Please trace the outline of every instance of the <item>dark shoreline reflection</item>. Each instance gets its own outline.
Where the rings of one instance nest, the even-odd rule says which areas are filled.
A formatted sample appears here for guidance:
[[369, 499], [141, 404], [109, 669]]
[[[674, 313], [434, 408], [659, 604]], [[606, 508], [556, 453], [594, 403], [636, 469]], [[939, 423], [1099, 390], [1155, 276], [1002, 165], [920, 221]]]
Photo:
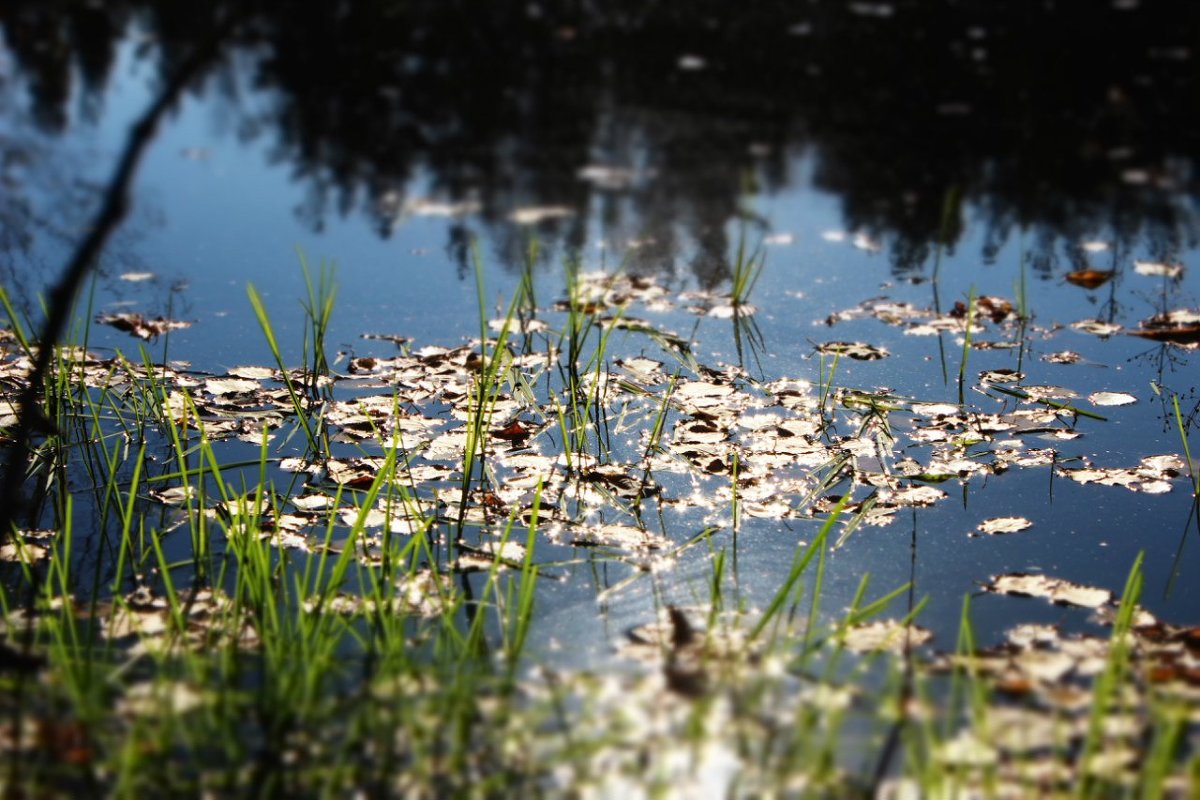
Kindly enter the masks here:
[[[727, 277], [728, 222], [739, 215], [749, 180], [768, 192], [789, 186], [792, 155], [812, 152], [816, 186], [840, 196], [846, 226], [885, 241], [898, 273], [920, 268], [936, 246], [957, 243], [970, 207], [986, 230], [985, 260], [1017, 229], [1046, 251], [1072, 244], [1101, 229], [1127, 244], [1143, 239], [1163, 259], [1200, 239], [1194, 208], [1200, 189], [1194, 161], [1200, 134], [1193, 123], [1200, 7], [1191, 3], [1075, 0], [1035, 2], [700, 2], [653, 4], [623, 0], [592, 6], [571, 2], [218, 2], [208, 4], [11, 0], [0, 7], [2, 40], [31, 95], [31, 109], [42, 134], [50, 137], [71, 125], [72, 97], [82, 97], [83, 115], [98, 113], [121, 43], [132, 34], [162, 74], [232, 13], [244, 18], [230, 49], [243, 51], [236, 63], [270, 102], [239, 105], [227, 62], [200, 87], [235, 115], [241, 135], [269, 139], [273, 158], [289, 165], [305, 190], [297, 211], [315, 229], [333, 214], [364, 213], [383, 237], [410, 203], [414, 178], [428, 178], [431, 196], [448, 203], [471, 202], [509, 264], [520, 264], [530, 233], [579, 249], [587, 239], [587, 210], [597, 211], [605, 226], [648, 244], [632, 252], [634, 270], [690, 269], [705, 286]], [[530, 226], [512, 221], [512, 210], [530, 206], [575, 208], [579, 213]], [[694, 243], [689, 264], [677, 263], [683, 237]], [[579, 173], [590, 164], [620, 168], [612, 172]], [[0, 135], [5, 156], [15, 146]]]

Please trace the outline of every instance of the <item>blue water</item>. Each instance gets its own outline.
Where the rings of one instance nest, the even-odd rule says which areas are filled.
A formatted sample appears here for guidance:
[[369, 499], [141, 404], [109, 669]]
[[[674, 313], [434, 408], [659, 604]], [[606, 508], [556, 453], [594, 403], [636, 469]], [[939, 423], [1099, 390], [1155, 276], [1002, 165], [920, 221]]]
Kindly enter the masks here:
[[[884, 233], [877, 251], [855, 246], [839, 197], [814, 186], [815, 157], [810, 151], [786, 157], [788, 181], [742, 198], [764, 224], [728, 219], [724, 236], [732, 245], [743, 232], [766, 249], [765, 270], [750, 299], [766, 346], [757, 359], [742, 355], [751, 376], [764, 380], [786, 377], [817, 381], [815, 342], [858, 339], [890, 349], [891, 357], [872, 362], [839, 361], [837, 386], [878, 389], [921, 401], [955, 402], [962, 344], [956, 336], [909, 336], [868, 316], [828, 326], [825, 318], [875, 296], [946, 309], [976, 293], [1014, 300], [1024, 279], [1033, 316], [1028, 350], [971, 350], [967, 373], [1021, 365], [1028, 384], [1056, 384], [1076, 391], [1082, 408], [1093, 391], [1125, 391], [1139, 398], [1133, 406], [1097, 409], [1108, 421], [1077, 420], [1082, 439], [1056, 444], [1063, 456], [1082, 456], [1101, 467], [1132, 467], [1144, 455], [1181, 452], [1178, 434], [1153, 386], [1180, 393], [1194, 405], [1195, 353], [1122, 334], [1103, 339], [1061, 326], [1100, 315], [1129, 327], [1165, 308], [1196, 308], [1200, 263], [1194, 248], [1167, 253], [1186, 270], [1178, 283], [1133, 273], [1134, 259], [1163, 260], [1163, 243], [1135, 237], [1125, 246], [1110, 228], [1086, 230], [1078, 242], [1039, 243], [1017, 229], [985, 255], [989, 240], [974, 206], [964, 208], [965, 234], [941, 258], [935, 285], [933, 253], [916, 273], [897, 270]], [[452, 235], [461, 227], [475, 235], [489, 307], [503, 304], [516, 290], [519, 269], [498, 229], [474, 214], [455, 221], [436, 216], [401, 218], [387, 239], [361, 213], [327, 214], [318, 230], [298, 211], [311, 184], [275, 155], [272, 132], [240, 136], [226, 98], [189, 95], [164, 125], [137, 176], [132, 216], [107, 253], [94, 286], [94, 311], [131, 310], [195, 322], [148, 347], [151, 352], [216, 374], [238, 364], [269, 364], [272, 357], [245, 295], [250, 283], [262, 293], [286, 356], [299, 361], [303, 321], [298, 250], [313, 264], [336, 262], [338, 300], [327, 342], [345, 355], [389, 354], [391, 345], [361, 339], [364, 332], [411, 336], [416, 344], [459, 345], [478, 333], [475, 275], [452, 251]], [[939, 646], [951, 647], [961, 601], [993, 573], [1034, 570], [1119, 591], [1137, 552], [1146, 551], [1146, 607], [1166, 618], [1192, 622], [1200, 603], [1200, 545], [1185, 478], [1164, 495], [1137, 494], [1116, 487], [1080, 486], [1039, 467], [942, 485], [952, 497], [932, 508], [901, 512], [890, 527], [861, 529], [830, 559], [829, 608], [847, 603], [861, 575], [870, 572], [875, 595], [914, 579], [917, 597], [931, 598], [922, 623], [937, 630]], [[595, 593], [629, 574], [617, 567], [572, 568], [570, 578], [545, 588], [535, 646], [554, 652], [564, 642], [575, 642], [561, 658], [586, 662], [606, 652], [625, 629], [653, 615], [655, 581], [666, 599], [685, 604], [705, 595], [711, 562], [708, 548], [698, 548], [665, 576], [642, 579], [597, 610]], [[49, 146], [90, 181], [104, 181], [129, 125], [151, 97], [145, 69], [126, 46], [96, 120], [82, 120]], [[533, 276], [543, 306], [562, 296], [564, 259], [576, 256], [584, 270], [619, 267], [637, 226], [611, 224], [601, 197], [585, 210], [586, 243], [569, 248], [548, 228], [526, 230], [544, 249]], [[749, 608], [768, 603], [799, 541], [813, 537], [818, 523], [798, 520], [785, 525], [755, 520], [738, 535], [734, 588]], [[1019, 618], [1083, 623], [1087, 612], [1054, 608], [1040, 601], [986, 596], [975, 602], [977, 620], [985, 638]], [[28, 307], [69, 251], [63, 240], [38, 239], [11, 289]], [[653, 268], [674, 295], [705, 285], [688, 267], [699, 248], [686, 231]], [[699, 322], [697, 358], [714, 366], [738, 361], [731, 321], [706, 317]], [[1063, 280], [1085, 239], [1111, 243], [1086, 257], [1095, 267], [1119, 269], [1119, 278], [1093, 291]], [[982, 519], [1014, 514], [1033, 520], [1032, 530], [1006, 537], [967, 537]], [[95, 326], [89, 335], [92, 349], [134, 351], [138, 344], [119, 332]], [[685, 311], [660, 314], [632, 310], [686, 335], [697, 320]], [[1079, 365], [1054, 365], [1039, 359], [1045, 353], [1070, 349], [1084, 356]], [[968, 391], [966, 402], [985, 412], [1001, 410], [999, 401]], [[430, 195], [430, 177], [418, 175], [409, 188], [410, 198]], [[271, 103], [272, 98], [243, 85], [240, 103]], [[144, 269], [156, 274], [154, 281], [129, 284], [120, 274]], [[735, 550], [734, 536], [726, 530], [713, 538], [715, 549]], [[700, 528], [700, 520], [669, 534], [679, 542]], [[1052, 265], [1039, 273], [1026, 256], [1035, 252]], [[44, 193], [37, 200], [49, 214], [56, 197]], [[993, 327], [978, 338], [1012, 338]]]

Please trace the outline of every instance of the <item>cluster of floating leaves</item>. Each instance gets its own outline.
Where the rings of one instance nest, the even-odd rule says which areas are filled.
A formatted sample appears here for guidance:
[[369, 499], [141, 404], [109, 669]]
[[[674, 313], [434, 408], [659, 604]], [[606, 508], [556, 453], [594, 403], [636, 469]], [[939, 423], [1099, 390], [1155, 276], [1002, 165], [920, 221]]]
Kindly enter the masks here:
[[[736, 499], [742, 515], [775, 518], [811, 516], [829, 508], [830, 486], [849, 478], [858, 495], [850, 511], [863, 511], [871, 524], [885, 524], [897, 508], [932, 505], [946, 496], [935, 484], [1062, 462], [1059, 445], [1079, 436], [1070, 389], [1019, 384], [1022, 374], [995, 369], [979, 376], [982, 391], [1003, 392], [1011, 407], [999, 414], [893, 396], [886, 392], [818, 391], [805, 381], [783, 380], [759, 385], [737, 369], [712, 370], [680, 358], [685, 342], [626, 312], [633, 303], [652, 313], [683, 307], [705, 316], [737, 304], [734, 298], [695, 292], [674, 296], [649, 277], [584, 273], [558, 308], [590, 315], [597, 326], [647, 334], [665, 349], [664, 358], [629, 357], [587, 374], [572, 398], [563, 388], [537, 397], [532, 388], [548, 381], [557, 341], [546, 322], [532, 317], [509, 322], [515, 338], [544, 337], [545, 351], [504, 342], [503, 391], [488, 410], [488, 434], [477, 443], [493, 477], [487, 486], [452, 497], [461, 475], [481, 367], [480, 341], [457, 347], [412, 347], [401, 337], [387, 336], [400, 350], [393, 355], [351, 357], [342, 373], [313, 377], [296, 370], [288, 380], [321, 391], [310, 407], [344, 451], [398, 444], [403, 457], [388, 481], [411, 491], [404, 504], [385, 496], [387, 508], [361, 509], [346, 501], [374, 483], [384, 460], [378, 456], [282, 459], [281, 468], [306, 475], [306, 491], [288, 499], [264, 521], [284, 546], [304, 547], [302, 533], [332, 516], [401, 534], [434, 528], [449, 519], [486, 525], [511, 515], [527, 515], [539, 482], [552, 536], [565, 543], [645, 551], [664, 547], [662, 535], [587, 524], [589, 508], [619, 512], [649, 499], [665, 508], [719, 507]], [[151, 380], [168, 390], [164, 409], [179, 424], [196, 428], [210, 441], [234, 437], [257, 443], [295, 414], [294, 397], [277, 369], [248, 366], [209, 376], [166, 365], [153, 370], [122, 360], [74, 354], [82, 382], [125, 393]], [[986, 326], [1014, 323], [1014, 305], [1001, 297], [984, 296], [941, 313], [881, 298], [830, 316], [829, 325], [865, 315], [902, 328], [906, 335], [964, 334], [973, 326], [976, 347], [986, 343]], [[1072, 480], [1157, 492], [1168, 490], [1181, 465], [1173, 456], [1153, 456], [1133, 468], [1058, 468]], [[590, 445], [573, 453], [560, 439], [559, 410], [576, 407], [584, 394], [594, 408]], [[886, 349], [862, 342], [832, 341], [815, 344], [818, 355], [870, 360], [887, 357]], [[182, 323], [110, 313], [99, 319], [148, 339]], [[1088, 397], [1093, 406], [1117, 406], [1137, 401], [1126, 393], [1100, 392]], [[1172, 311], [1156, 321], [1154, 330], [1195, 324], [1194, 315]], [[599, 428], [610, 421], [623, 443], [598, 445]], [[664, 395], [669, 398], [662, 430], [652, 433]], [[12, 422], [11, 400], [0, 411], [0, 425]], [[5, 364], [8, 374], [21, 374], [22, 357]], [[1048, 359], [1071, 364], [1074, 353], [1048, 355]]]
[[[1186, 730], [1200, 724], [1200, 628], [1164, 624], [1142, 608], [1134, 608], [1127, 633], [1068, 633], [1055, 624], [1020, 624], [1008, 629], [1000, 645], [972, 651], [937, 652], [930, 631], [893, 620], [868, 621], [834, 631], [838, 645], [854, 652], [907, 654], [920, 683], [934, 682], [952, 673], [966, 676], [991, 697], [986, 707], [975, 706], [970, 719], [931, 743], [930, 759], [969, 797], [976, 792], [997, 797], [1066, 796], [1084, 779], [1096, 780], [1115, 791], [1140, 785], [1147, 736], [1163, 730], [1163, 712]], [[852, 680], [781, 680], [788, 674], [779, 653], [750, 638], [735, 615], [707, 616], [714, 624], [706, 630], [695, 623], [706, 610], [670, 607], [657, 622], [632, 629], [621, 653], [655, 667], [651, 680], [622, 685], [627, 698], [654, 691], [659, 696], [644, 703], [659, 716], [688, 698], [707, 697], [712, 716], [705, 720], [723, 727], [727, 735], [706, 738], [707, 757], [723, 767], [722, 780], [755, 787], [754, 757], [729, 764], [719, 746], [728, 741], [761, 742], [761, 731], [746, 731], [747, 720], [731, 717], [720, 688], [726, 680], [741, 686], [771, 676], [789, 688], [772, 696], [772, 730], [811, 725], [816, 711], [824, 718], [864, 712], [865, 691]], [[983, 587], [986, 592], [1045, 600], [1092, 613], [1094, 623], [1104, 629], [1115, 624], [1121, 606], [1109, 590], [1042, 575], [1013, 573], [995, 576]], [[919, 694], [881, 712], [895, 724], [921, 727], [940, 714]], [[883, 782], [876, 797], [924, 796], [922, 786], [911, 778], [894, 778]], [[1185, 773], [1168, 771], [1162, 778], [1163, 797], [1189, 797], [1191, 782]], [[1106, 674], [1123, 674], [1124, 680], [1106, 690], [1099, 688]], [[792, 777], [803, 785], [810, 777], [802, 773]], [[646, 720], [646, 731], [657, 726]]]
[[[1160, 720], [1154, 717], [1167, 709], [1184, 728], [1200, 723], [1200, 629], [1163, 623], [1144, 609], [1135, 608], [1126, 634], [1065, 633], [1058, 625], [1021, 624], [1009, 629], [1002, 644], [973, 652], [937, 656], [925, 663], [931, 674], [959, 669], [986, 683], [994, 696], [985, 714], [938, 744], [935, 758], [942, 768], [956, 771], [965, 786], [987, 786], [990, 794], [1003, 797], [1049, 796], [1069, 791], [1085, 779], [1097, 779], [1112, 787], [1136, 787], [1144, 769], [1145, 739]], [[1062, 606], [1091, 610], [1097, 625], [1111, 626], [1121, 610], [1111, 591], [1039, 574], [1013, 573], [994, 576], [983, 586], [986, 592], [1043, 599]], [[1163, 796], [1188, 796], [1187, 777], [1177, 774], [1164, 777]], [[1126, 677], [1105, 696], [1098, 694], [1103, 675], [1116, 671]], [[882, 796], [902, 796], [913, 787], [907, 779], [891, 782]]]
[[[969, 327], [976, 333], [986, 329], [987, 323], [998, 325], [1015, 322], [1019, 319], [1017, 310], [1011, 302], [999, 297], [985, 295], [974, 299], [974, 306], [958, 301], [945, 313], [886, 298], [869, 299], [855, 307], [830, 314], [825, 321], [827, 325], [870, 317], [899, 328], [908, 336], [927, 336], [947, 333], [964, 334]], [[1129, 328], [1110, 320], [1088, 318], [1069, 323], [1072, 329], [1104, 338], [1124, 334], [1170, 344], [1186, 349], [1200, 348], [1200, 311], [1182, 308], [1157, 313], [1141, 321], [1136, 327]], [[1110, 279], [1114, 273], [1092, 270], [1068, 273], [1067, 280], [1088, 288], [1095, 288]], [[973, 347], [982, 349], [1013, 346], [1009, 343], [981, 340], [973, 343]], [[1046, 360], [1072, 364], [1078, 358], [1074, 353], [1055, 358], [1051, 353]], [[832, 343], [824, 347], [835, 350], [842, 345], [861, 343]], [[881, 357], [877, 355], [853, 355], [857, 348], [846, 353], [854, 357]], [[1040, 335], [1052, 336], [1053, 330], [1042, 330]]]
[[[1050, 468], [1078, 483], [1118, 486], [1147, 493], [1167, 492], [1186, 467], [1174, 454], [1149, 456], [1133, 467], [1098, 466], [1062, 449], [1082, 435], [1076, 393], [1063, 387], [1030, 385], [1014, 370], [985, 370], [977, 387], [1005, 404], [1000, 412], [902, 397], [887, 392], [818, 387], [801, 380], [754, 381], [738, 368], [712, 369], [696, 363], [682, 339], [627, 312], [635, 304], [651, 313], [685, 307], [700, 315], [737, 302], [732, 298], [696, 292], [675, 296], [647, 277], [583, 273], [557, 308], [584, 315], [599, 329], [622, 330], [658, 344], [661, 356], [625, 356], [582, 374], [572, 388], [553, 386], [562, 373], [559, 334], [535, 315], [493, 322], [492, 329], [514, 331], [505, 341], [470, 342], [458, 347], [415, 346], [403, 336], [364, 334], [395, 347], [391, 354], [350, 357], [340, 371], [318, 376], [247, 365], [216, 375], [70, 351], [73, 374], [84, 384], [121, 396], [161, 396], [162, 411], [186, 436], [259, 442], [276, 436], [296, 413], [295, 387], [303, 387], [309, 413], [331, 439], [329, 453], [281, 458], [278, 467], [303, 477], [303, 490], [265, 504], [256, 515], [257, 531], [282, 548], [320, 549], [327, 523], [367, 528], [376, 547], [386, 535], [481, 530], [477, 553], [464, 552], [457, 565], [471, 570], [492, 557], [511, 565], [522, 560], [511, 547], [500, 557], [486, 540], [511, 519], [525, 523], [539, 497], [542, 533], [550, 544], [604, 549], [640, 568], [661, 567], [672, 551], [672, 536], [642, 524], [647, 507], [722, 523], [734, 507], [739, 518], [796, 519], [826, 514], [848, 491], [851, 524], [887, 525], [900, 509], [935, 505], [949, 496], [938, 484], [987, 477], [1015, 468]], [[830, 325], [857, 316], [875, 317], [912, 335], [973, 330], [978, 345], [988, 328], [1015, 323], [1014, 306], [1003, 298], [984, 296], [942, 314], [881, 298], [829, 317]], [[862, 342], [831, 341], [814, 345], [816, 355], [873, 360], [888, 351]], [[481, 435], [474, 435], [481, 375], [488, 359], [498, 363], [497, 392], [488, 400]], [[192, 487], [156, 485], [151, 497], [169, 505], [193, 508]], [[1030, 525], [1017, 517], [983, 521], [974, 533], [991, 535], [1021, 531]], [[1136, 403], [1129, 393], [1097, 392], [1087, 398], [1092, 407]], [[136, 335], [159, 330], [137, 315], [110, 315], [101, 321], [131, 325]], [[3, 369], [16, 377], [29, 367], [26, 357], [14, 348]], [[485, 466], [486, 480], [462, 480], [468, 455]], [[0, 399], [0, 424], [12, 424], [12, 394]], [[231, 520], [237, 511], [206, 500], [207, 513]], [[382, 454], [394, 446], [398, 455], [392, 462]], [[377, 557], [369, 545], [361, 557]]]
[[[538, 517], [538, 557], [544, 547], [591, 548], [642, 572], [667, 569], [682, 546], [669, 525], [647, 526], [644, 519], [692, 520], [694, 526], [755, 518], [774, 520], [819, 518], [841, 505], [846, 527], [888, 525], [901, 510], [933, 506], [947, 499], [946, 482], [964, 483], [1016, 469], [1049, 469], [1080, 484], [1110, 485], [1147, 493], [1168, 492], [1187, 467], [1175, 454], [1147, 456], [1133, 467], [1097, 467], [1062, 449], [1084, 434], [1072, 389], [1024, 384], [1019, 372], [995, 370], [981, 374], [977, 389], [1004, 403], [999, 411], [784, 379], [757, 383], [739, 368], [697, 365], [684, 340], [626, 312], [634, 302], [651, 314], [680, 308], [718, 318], [754, 311], [734, 298], [705, 292], [675, 296], [649, 278], [583, 274], [556, 310], [584, 314], [597, 329], [647, 337], [661, 352], [618, 357], [581, 374], [559, 361], [562, 340], [550, 323], [533, 317], [495, 322], [490, 328], [512, 335], [455, 347], [419, 346], [392, 334], [364, 336], [394, 345], [390, 354], [351, 357], [338, 372], [320, 375], [250, 365], [208, 375], [179, 364], [152, 366], [70, 350], [63, 352], [80, 384], [121, 397], [161, 397], [161, 412], [187, 439], [269, 441], [294, 425], [297, 391], [331, 444], [328, 452], [284, 457], [275, 463], [303, 487], [287, 496], [213, 500], [188, 485], [155, 485], [151, 500], [219, 521], [229, 537], [257, 536], [282, 549], [339, 553], [340, 541], [329, 529], [364, 528], [357, 558], [377, 565], [387, 537], [421, 535], [456, 546], [452, 570], [467, 572], [519, 567], [535, 555], [500, 532]], [[971, 666], [1011, 696], [1035, 698], [1038, 708], [997, 711], [995, 730], [1053, 730], [1058, 738], [1033, 746], [1051, 751], [1084, 735], [1063, 680], [1091, 677], [1104, 666], [1108, 641], [1023, 625], [1002, 648], [977, 655]], [[213, 618], [223, 635], [253, 647], [253, 629], [217, 590], [197, 590], [187, 597], [182, 618], [160, 599], [139, 593], [112, 601], [103, 611], [102, 636], [153, 652], [160, 646], [210, 647]], [[714, 684], [714, 664], [759, 658], [742, 639], [701, 634], [679, 609], [671, 608], [665, 621], [636, 631], [625, 654], [660, 659], [662, 688], [685, 697], [705, 696]], [[1149, 692], [1175, 692], [1188, 709], [1197, 708], [1197, 635], [1139, 615], [1131, 651]], [[1013, 304], [986, 295], [943, 314], [888, 300], [874, 300], [828, 318], [831, 325], [865, 315], [902, 328], [906, 335], [971, 334], [986, 347], [986, 328], [1015, 322]], [[1112, 611], [1112, 593], [1043, 576], [1011, 574], [992, 577], [986, 592], [1043, 597], [1057, 603]], [[387, 610], [437, 617], [454, 601], [446, 573], [424, 568], [400, 578]], [[905, 651], [927, 645], [932, 634], [916, 626], [878, 620], [841, 630], [839, 642], [852, 652]], [[972, 729], [946, 743], [938, 758], [952, 768], [1001, 764], [1015, 746]], [[1187, 311], [1153, 317], [1132, 333], [1187, 347], [1199, 321]], [[48, 555], [44, 535], [30, 530], [4, 545], [0, 560], [30, 563]], [[380, 611], [369, 598], [341, 594], [304, 604], [305, 611], [368, 615]], [[889, 355], [883, 347], [833, 339], [813, 346], [816, 355], [872, 361]], [[100, 320], [147, 340], [182, 324], [111, 314]], [[1011, 535], [1034, 527], [1022, 516], [983, 519], [970, 535]], [[11, 346], [0, 368], [18, 381], [29, 369], [28, 358]], [[1120, 407], [1137, 401], [1124, 392], [1090, 394], [1090, 405]], [[480, 410], [480, 380], [492, 364], [499, 364], [496, 389]], [[14, 423], [14, 391], [0, 395], [0, 426]], [[1132, 720], [1112, 737], [1118, 744], [1144, 730], [1145, 721]], [[527, 225], [558, 216], [556, 209], [530, 209], [520, 221]], [[1122, 330], [1085, 320], [1075, 327], [1106, 337]], [[1119, 778], [1135, 765], [1122, 755], [1105, 768]], [[1044, 357], [1058, 364], [1076, 363], [1078, 355], [1067, 350]], [[807, 698], [837, 705], [852, 697]], [[1044, 779], [1055, 784], [1068, 779], [1051, 770]]]

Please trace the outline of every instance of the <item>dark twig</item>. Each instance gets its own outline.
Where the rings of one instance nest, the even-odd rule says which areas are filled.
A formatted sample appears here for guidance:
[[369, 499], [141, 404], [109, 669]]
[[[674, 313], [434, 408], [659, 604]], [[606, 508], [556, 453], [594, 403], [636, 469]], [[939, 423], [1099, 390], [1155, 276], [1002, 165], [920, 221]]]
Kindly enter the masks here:
[[131, 128], [122, 154], [111, 178], [100, 209], [88, 230], [87, 236], [80, 242], [49, 296], [47, 315], [38, 338], [35, 360], [18, 400], [19, 411], [17, 424], [10, 434], [13, 441], [6, 461], [0, 497], [0, 543], [4, 543], [12, 533], [24, 501], [25, 465], [34, 434], [52, 431], [51, 424], [41, 412], [38, 400], [58, 342], [63, 333], [80, 287], [107, 241], [123, 221], [130, 207], [130, 186], [141, 160], [152, 141], [161, 120], [205, 66], [216, 58], [220, 45], [232, 31], [236, 20], [231, 18], [180, 64], [153, 102]]

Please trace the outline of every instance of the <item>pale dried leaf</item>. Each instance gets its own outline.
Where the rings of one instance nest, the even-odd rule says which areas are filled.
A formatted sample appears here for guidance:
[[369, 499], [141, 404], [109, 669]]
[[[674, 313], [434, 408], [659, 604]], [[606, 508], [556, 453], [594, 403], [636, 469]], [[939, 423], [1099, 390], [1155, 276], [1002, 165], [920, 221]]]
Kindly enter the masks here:
[[980, 523], [976, 528], [981, 534], [990, 535], [999, 535], [1015, 533], [1028, 529], [1032, 526], [1032, 522], [1026, 518], [1014, 516], [990, 518]]

